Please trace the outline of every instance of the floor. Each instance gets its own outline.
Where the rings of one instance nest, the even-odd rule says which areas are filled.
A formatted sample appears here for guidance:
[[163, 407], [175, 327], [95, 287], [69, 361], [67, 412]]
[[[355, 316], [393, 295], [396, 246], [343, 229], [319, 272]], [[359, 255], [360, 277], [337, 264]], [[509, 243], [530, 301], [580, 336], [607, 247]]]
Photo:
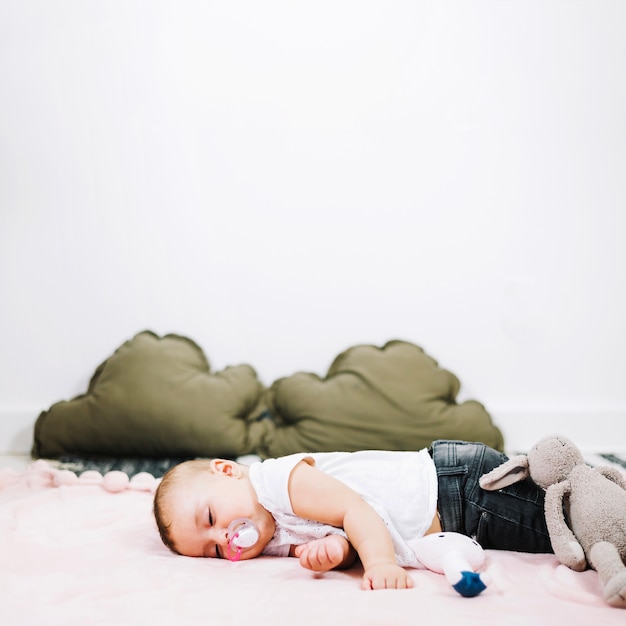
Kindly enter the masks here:
[[[585, 461], [592, 466], [600, 465], [614, 466], [626, 472], [626, 454], [620, 453], [618, 454], [595, 454], [585, 455]], [[9, 468], [20, 471], [26, 468], [28, 464], [32, 463], [33, 459], [27, 454], [0, 454], [0, 469], [5, 468]], [[242, 457], [239, 462], [245, 462], [246, 459]]]

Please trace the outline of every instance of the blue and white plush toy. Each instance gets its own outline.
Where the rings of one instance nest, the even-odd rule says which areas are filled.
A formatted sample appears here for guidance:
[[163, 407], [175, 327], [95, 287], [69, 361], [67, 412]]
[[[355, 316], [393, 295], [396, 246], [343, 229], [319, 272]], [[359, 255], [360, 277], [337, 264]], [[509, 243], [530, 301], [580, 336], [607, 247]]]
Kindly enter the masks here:
[[477, 571], [484, 563], [486, 556], [482, 547], [475, 541], [469, 537], [455, 532], [441, 532], [422, 537], [412, 541], [410, 545], [419, 560], [427, 569], [444, 575], [453, 588], [464, 597], [474, 597], [486, 589], [486, 585]]

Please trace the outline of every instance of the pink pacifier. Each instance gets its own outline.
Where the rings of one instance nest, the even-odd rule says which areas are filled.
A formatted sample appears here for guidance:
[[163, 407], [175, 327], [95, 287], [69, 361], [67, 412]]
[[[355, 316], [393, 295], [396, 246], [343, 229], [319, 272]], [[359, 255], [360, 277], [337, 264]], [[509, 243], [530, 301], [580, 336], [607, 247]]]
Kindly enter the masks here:
[[247, 518], [237, 518], [230, 523], [228, 529], [228, 552], [227, 556], [230, 561], [235, 562], [240, 560], [243, 549], [249, 548], [255, 545], [259, 538], [259, 532], [255, 523], [251, 520]]

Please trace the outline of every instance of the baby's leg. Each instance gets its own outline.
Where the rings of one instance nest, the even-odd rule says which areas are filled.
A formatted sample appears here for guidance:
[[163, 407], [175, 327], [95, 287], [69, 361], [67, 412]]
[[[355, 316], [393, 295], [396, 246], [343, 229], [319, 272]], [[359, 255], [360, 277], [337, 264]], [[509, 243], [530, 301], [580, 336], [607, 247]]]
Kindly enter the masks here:
[[323, 572], [335, 569], [348, 567], [353, 564], [356, 556], [356, 552], [346, 538], [340, 535], [331, 534], [325, 537], [300, 545], [295, 548], [295, 556], [299, 558], [301, 564], [304, 568], [319, 572]]

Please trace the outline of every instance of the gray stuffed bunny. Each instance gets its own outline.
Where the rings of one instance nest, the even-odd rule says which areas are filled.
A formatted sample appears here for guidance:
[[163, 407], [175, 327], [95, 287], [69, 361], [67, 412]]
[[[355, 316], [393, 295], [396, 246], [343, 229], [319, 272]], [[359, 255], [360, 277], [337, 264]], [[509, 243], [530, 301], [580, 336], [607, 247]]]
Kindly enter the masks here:
[[[487, 490], [496, 490], [529, 477], [538, 485], [546, 490], [545, 501], [546, 522], [554, 552], [561, 563], [576, 571], [582, 571], [589, 566], [597, 571], [604, 589], [604, 596], [609, 605], [626, 609], [626, 481], [618, 470], [610, 467], [591, 467], [585, 463], [581, 451], [565, 436], [553, 435], [542, 439], [525, 455], [515, 456], [481, 477], [480, 486]], [[564, 515], [564, 506], [569, 523], [569, 528]]]

